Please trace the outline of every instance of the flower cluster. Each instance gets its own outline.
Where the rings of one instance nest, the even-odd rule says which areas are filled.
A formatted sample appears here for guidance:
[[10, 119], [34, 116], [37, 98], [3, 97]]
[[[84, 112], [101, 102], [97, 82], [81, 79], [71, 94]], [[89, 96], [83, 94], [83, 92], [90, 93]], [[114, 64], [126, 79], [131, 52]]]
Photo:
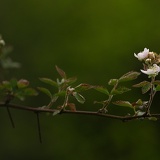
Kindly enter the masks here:
[[145, 48], [143, 49], [145, 50], [137, 54], [134, 53], [134, 55], [137, 59], [138, 57], [138, 60], [143, 61], [144, 69], [140, 71], [143, 73], [149, 75], [149, 77], [153, 77], [157, 76], [160, 71], [160, 65], [159, 67], [160, 61], [160, 55], [158, 55], [158, 54], [154, 52], [150, 52], [149, 49]]

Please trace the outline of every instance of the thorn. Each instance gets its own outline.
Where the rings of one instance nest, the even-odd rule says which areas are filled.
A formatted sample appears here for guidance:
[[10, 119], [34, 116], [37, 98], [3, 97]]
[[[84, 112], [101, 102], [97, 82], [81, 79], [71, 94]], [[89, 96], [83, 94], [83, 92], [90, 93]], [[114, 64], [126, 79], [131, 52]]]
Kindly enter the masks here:
[[40, 113], [36, 112], [37, 117], [37, 121], [38, 131], [39, 139], [40, 143], [42, 143], [41, 130], [40, 125], [39, 114]]
[[11, 113], [8, 106], [7, 108], [6, 106], [9, 117], [10, 120], [13, 128], [15, 128], [15, 126]]

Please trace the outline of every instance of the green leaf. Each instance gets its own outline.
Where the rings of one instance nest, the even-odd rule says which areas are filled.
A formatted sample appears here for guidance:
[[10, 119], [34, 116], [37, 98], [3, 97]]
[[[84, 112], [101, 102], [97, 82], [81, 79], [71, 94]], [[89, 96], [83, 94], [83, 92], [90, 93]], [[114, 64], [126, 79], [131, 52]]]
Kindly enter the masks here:
[[52, 99], [52, 95], [50, 91], [48, 89], [41, 87], [37, 87], [39, 91], [43, 92], [44, 93], [49, 97]]
[[55, 66], [57, 71], [62, 78], [66, 79], [67, 77], [65, 72], [57, 66]]
[[80, 94], [76, 92], [73, 92], [73, 95], [79, 103], [83, 104], [85, 102], [85, 98]]
[[147, 81], [143, 81], [137, 84], [133, 85], [133, 87], [138, 87], [136, 88], [141, 87], [142, 87], [148, 84], [149, 84], [151, 83]]
[[160, 80], [155, 80], [153, 83], [153, 84], [158, 85], [160, 85]]
[[132, 104], [128, 101], [120, 101], [122, 100], [114, 102], [112, 103], [119, 106], [120, 106], [133, 108]]
[[66, 91], [61, 91], [55, 94], [53, 95], [56, 96], [65, 96], [66, 95]]
[[142, 94], [144, 94], [150, 90], [151, 88], [151, 83], [147, 81], [143, 81], [137, 84], [133, 85], [133, 87], [142, 87]]
[[151, 83], [148, 83], [142, 87], [142, 94], [144, 94], [148, 92], [151, 88]]
[[140, 99], [138, 99], [138, 102], [137, 100], [136, 105], [142, 105], [143, 103], [144, 102]]
[[153, 121], [157, 121], [158, 119], [155, 117], [149, 117], [148, 119]]
[[58, 84], [54, 81], [52, 79], [46, 78], [39, 78], [41, 81], [45, 83], [53, 86], [58, 87]]
[[35, 89], [31, 88], [26, 88], [24, 91], [24, 95], [27, 96], [37, 96], [38, 94], [38, 93]]
[[130, 81], [135, 79], [141, 74], [138, 72], [132, 71], [130, 72], [129, 72], [125, 74], [121, 77], [119, 78], [119, 82], [121, 82]]
[[88, 90], [92, 88], [93, 88], [93, 86], [89, 84], [88, 84], [83, 83], [75, 87], [75, 91], [78, 92], [80, 92]]
[[10, 90], [12, 87], [10, 82], [8, 81], [3, 81], [2, 84], [3, 88], [8, 89]]
[[17, 86], [17, 80], [15, 79], [11, 79], [10, 82], [11, 86], [13, 91], [16, 91], [18, 89]]
[[112, 95], [123, 94], [125, 92], [127, 92], [131, 90], [131, 89], [124, 87], [120, 87], [116, 89], [113, 89], [111, 92]]
[[72, 77], [65, 80], [65, 82], [69, 85], [70, 85], [77, 81], [77, 78], [76, 77]]
[[54, 116], [60, 113], [61, 111], [62, 110], [57, 110], [55, 111], [54, 111], [52, 115]]
[[25, 96], [22, 94], [15, 94], [15, 97], [22, 101], [26, 100], [25, 99]]
[[156, 91], [160, 91], [160, 85], [157, 85], [156, 90]]
[[113, 86], [118, 83], [118, 79], [110, 79], [110, 82], [109, 80], [108, 84]]
[[109, 91], [107, 89], [102, 86], [95, 86], [94, 89], [104, 94], [109, 95]]
[[136, 112], [137, 117], [138, 116], [142, 116], [147, 112], [143, 112], [139, 110]]

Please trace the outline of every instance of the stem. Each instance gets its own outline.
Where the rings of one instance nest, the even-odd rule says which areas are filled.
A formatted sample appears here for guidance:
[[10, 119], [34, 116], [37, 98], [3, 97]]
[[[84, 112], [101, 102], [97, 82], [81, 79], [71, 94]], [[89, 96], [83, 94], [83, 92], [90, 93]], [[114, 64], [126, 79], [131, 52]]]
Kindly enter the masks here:
[[51, 108], [53, 104], [57, 101], [58, 97], [59, 96], [56, 96], [52, 98], [50, 102], [46, 107], [47, 108]]
[[155, 77], [152, 77], [151, 82], [151, 88], [150, 95], [148, 103], [146, 110], [146, 114], [145, 112], [146, 115], [150, 115], [150, 110], [153, 100], [154, 97], [156, 92], [155, 89], [155, 87], [153, 83], [154, 83], [155, 79]]
[[[61, 114], [70, 114], [77, 115], [75, 114], [86, 115], [90, 115], [102, 117], [113, 119], [117, 119], [119, 120], [126, 121], [130, 120], [146, 118], [153, 117], [160, 118], [160, 114], [154, 114], [146, 115], [146, 114], [139, 116], [121, 116], [109, 114], [99, 113], [101, 112], [87, 111], [76, 111], [66, 110], [62, 110]], [[50, 113], [53, 113], [57, 111], [57, 109], [52, 109], [40, 108], [42, 107], [37, 108], [26, 106], [19, 105], [13, 104], [7, 104], [7, 107], [20, 110], [24, 110], [32, 112], [36, 112], [37, 114], [37, 111], [39, 115], [40, 112]], [[6, 107], [6, 104], [4, 103], [0, 103], [0, 107]], [[39, 122], [39, 116], [38, 114], [37, 117], [37, 121], [39, 125], [40, 123], [39, 124], [40, 120]], [[38, 127], [38, 129], [40, 131], [40, 125]], [[42, 132], [40, 132], [38, 132], [40, 133]], [[41, 138], [41, 135], [40, 136]]]
[[61, 108], [61, 112], [60, 113], [64, 110], [68, 103], [70, 93], [69, 88], [69, 86], [66, 90], [66, 94], [65, 97], [64, 102]]
[[[106, 113], [107, 112], [107, 108], [109, 104], [110, 104], [113, 97], [113, 94], [110, 94], [108, 99], [101, 109], [100, 108], [99, 112]], [[119, 82], [117, 80], [117, 83], [116, 83], [111, 91], [111, 92], [117, 88]]]

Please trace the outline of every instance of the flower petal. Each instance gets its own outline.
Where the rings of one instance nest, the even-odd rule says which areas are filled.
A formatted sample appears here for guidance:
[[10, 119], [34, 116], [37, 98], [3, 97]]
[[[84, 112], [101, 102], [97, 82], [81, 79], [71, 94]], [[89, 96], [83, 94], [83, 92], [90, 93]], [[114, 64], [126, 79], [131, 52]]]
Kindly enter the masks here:
[[141, 70], [142, 73], [149, 75], [153, 75], [154, 76], [158, 75], [159, 71], [160, 73], [160, 67], [156, 64], [152, 64], [154, 65], [149, 68], [150, 69], [145, 70]]
[[135, 57], [139, 59], [137, 60], [141, 60], [139, 61], [143, 60], [148, 57], [149, 51], [149, 49], [145, 48], [144, 47], [144, 51], [141, 52], [136, 55], [134, 52], [134, 55]]

